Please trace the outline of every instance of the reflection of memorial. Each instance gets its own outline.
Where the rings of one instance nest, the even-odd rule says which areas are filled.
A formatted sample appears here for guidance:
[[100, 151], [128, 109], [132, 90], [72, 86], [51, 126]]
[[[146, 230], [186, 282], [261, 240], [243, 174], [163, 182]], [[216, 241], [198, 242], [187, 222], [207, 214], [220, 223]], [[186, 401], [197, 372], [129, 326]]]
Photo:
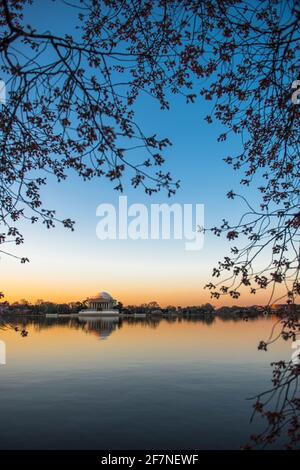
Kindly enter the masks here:
[[83, 323], [83, 328], [86, 332], [91, 333], [95, 335], [100, 337], [100, 339], [105, 340], [109, 336], [116, 330], [119, 325], [118, 318], [110, 317], [112, 318], [101, 318], [79, 319], [80, 322]]

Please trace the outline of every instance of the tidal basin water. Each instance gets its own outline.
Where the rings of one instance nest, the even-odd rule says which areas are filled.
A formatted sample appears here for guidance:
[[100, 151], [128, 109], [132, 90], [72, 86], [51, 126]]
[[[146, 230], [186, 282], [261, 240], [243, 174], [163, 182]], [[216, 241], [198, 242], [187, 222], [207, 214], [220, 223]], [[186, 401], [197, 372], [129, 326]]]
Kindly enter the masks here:
[[81, 322], [77, 319], [49, 319], [33, 320], [28, 317], [18, 321], [20, 326], [25, 325], [29, 333], [25, 339], [13, 330], [0, 330], [0, 339], [6, 342], [7, 364], [0, 366], [0, 449], [238, 449], [247, 442], [250, 434], [258, 431], [262, 420], [250, 424], [251, 403], [247, 398], [270, 387], [271, 375], [270, 361], [291, 357], [290, 344], [279, 341], [267, 352], [257, 351], [258, 340], [267, 338], [276, 319], [263, 318], [246, 322], [216, 319], [212, 321], [168, 319], [154, 320], [130, 320]]

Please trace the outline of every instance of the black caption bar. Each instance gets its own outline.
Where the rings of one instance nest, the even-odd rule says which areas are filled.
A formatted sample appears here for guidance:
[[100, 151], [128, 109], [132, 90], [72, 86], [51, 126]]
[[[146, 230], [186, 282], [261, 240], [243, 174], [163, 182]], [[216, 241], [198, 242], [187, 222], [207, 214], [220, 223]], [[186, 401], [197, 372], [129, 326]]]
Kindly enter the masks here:
[[19, 450], [13, 451], [6, 451], [4, 450], [0, 452], [0, 463], [31, 463], [42, 464], [47, 463], [48, 465], [60, 463], [79, 464], [89, 464], [96, 468], [103, 468], [119, 466], [130, 469], [145, 467], [160, 466], [166, 465], [171, 467], [177, 465], [195, 467], [206, 467], [212, 465], [223, 465], [227, 464], [236, 465], [255, 465], [256, 463], [276, 466], [283, 465], [287, 465], [288, 461], [298, 457], [298, 453], [293, 451], [207, 451], [187, 450], [169, 451], [165, 450], [161, 451], [146, 450], [128, 451], [117, 450], [105, 451], [101, 450], [85, 451], [72, 450], [64, 451], [40, 451], [23, 451]]

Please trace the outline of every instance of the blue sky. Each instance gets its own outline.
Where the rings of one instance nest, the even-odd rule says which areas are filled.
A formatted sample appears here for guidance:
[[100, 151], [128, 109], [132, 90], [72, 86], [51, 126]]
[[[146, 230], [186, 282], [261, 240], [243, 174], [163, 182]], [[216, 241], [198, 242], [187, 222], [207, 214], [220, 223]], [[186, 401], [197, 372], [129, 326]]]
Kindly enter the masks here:
[[[43, 199], [46, 207], [56, 209], [59, 219], [69, 217], [77, 221], [74, 233], [60, 227], [51, 231], [42, 226], [23, 224], [22, 229], [25, 236], [25, 244], [13, 252], [30, 257], [30, 264], [22, 266], [12, 258], [2, 258], [1, 263], [3, 265], [1, 287], [9, 299], [26, 298], [33, 300], [40, 297], [55, 300], [79, 300], [100, 290], [107, 290], [125, 303], [134, 303], [157, 300], [163, 304], [197, 304], [209, 300], [209, 293], [203, 290], [203, 285], [209, 280], [212, 267], [230, 250], [227, 242], [212, 235], [206, 235], [203, 251], [195, 252], [186, 252], [182, 241], [99, 241], [96, 236], [96, 207], [101, 203], [111, 203], [117, 206], [119, 194], [113, 190], [113, 185], [104, 178], [87, 182], [81, 180], [72, 173], [67, 181], [59, 184], [49, 178], [47, 187], [43, 191]], [[170, 169], [175, 180], [180, 178], [181, 186], [176, 195], [170, 199], [162, 192], [149, 198], [141, 189], [134, 190], [127, 179], [124, 189], [124, 195], [128, 196], [128, 203], [178, 203], [205, 204], [205, 227], [218, 225], [223, 217], [236, 220], [243, 210], [240, 201], [229, 201], [226, 197], [226, 192], [231, 189], [238, 189], [240, 176], [222, 161], [223, 157], [236, 154], [241, 148], [240, 136], [218, 144], [217, 138], [222, 129], [218, 124], [208, 125], [203, 119], [210, 111], [212, 104], [199, 97], [194, 104], [186, 104], [184, 97], [171, 96], [171, 110], [161, 111], [158, 104], [147, 96], [142, 96], [135, 107], [137, 120], [146, 134], [170, 138], [173, 145], [167, 150], [165, 167]], [[31, 14], [31, 19], [41, 24], [41, 29], [50, 29], [48, 24], [55, 24], [56, 31], [66, 31], [68, 23], [63, 14], [57, 15], [52, 4], [46, 8], [46, 2], [41, 2]], [[255, 202], [252, 191], [248, 193], [251, 202]], [[231, 303], [229, 298], [223, 303]]]

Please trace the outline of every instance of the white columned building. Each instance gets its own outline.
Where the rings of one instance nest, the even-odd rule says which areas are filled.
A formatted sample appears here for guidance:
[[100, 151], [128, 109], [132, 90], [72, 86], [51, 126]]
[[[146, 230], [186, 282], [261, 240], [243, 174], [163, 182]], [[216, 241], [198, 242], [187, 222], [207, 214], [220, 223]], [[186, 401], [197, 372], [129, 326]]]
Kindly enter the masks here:
[[88, 308], [79, 312], [79, 315], [82, 316], [86, 315], [89, 316], [119, 316], [119, 311], [115, 308], [117, 303], [108, 292], [101, 292], [93, 298], [88, 298], [86, 302], [88, 306]]

